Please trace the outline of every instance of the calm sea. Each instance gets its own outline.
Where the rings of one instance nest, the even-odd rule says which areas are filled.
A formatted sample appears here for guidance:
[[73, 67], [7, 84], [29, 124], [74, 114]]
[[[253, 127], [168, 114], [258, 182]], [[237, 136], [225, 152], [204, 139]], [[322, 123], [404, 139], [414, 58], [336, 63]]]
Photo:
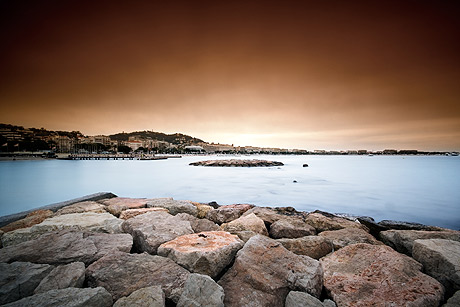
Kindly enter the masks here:
[[[133, 197], [171, 197], [202, 202], [216, 201], [220, 204], [249, 203], [261, 206], [295, 206], [298, 210], [311, 211], [317, 209], [335, 213], [372, 216], [378, 221], [385, 219], [400, 220], [460, 229], [460, 157], [432, 156], [244, 156], [232, 158], [254, 158], [281, 161], [286, 166], [265, 168], [219, 168], [188, 166], [190, 162], [211, 159], [223, 159], [229, 157], [197, 156], [155, 161], [108, 160], [90, 161], [60, 161], [54, 160], [32, 161], [0, 161], [0, 216], [14, 213], [102, 191], [110, 191], [120, 196]], [[308, 162], [309, 167], [301, 167]]]

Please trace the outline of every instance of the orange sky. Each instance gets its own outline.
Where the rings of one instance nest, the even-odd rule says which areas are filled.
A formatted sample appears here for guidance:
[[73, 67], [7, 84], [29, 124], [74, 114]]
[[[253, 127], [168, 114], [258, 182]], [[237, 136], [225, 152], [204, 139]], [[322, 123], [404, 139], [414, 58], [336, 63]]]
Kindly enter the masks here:
[[226, 1], [124, 1], [23, 1], [7, 0], [0, 3], [0, 122], [59, 130], [79, 130], [85, 134], [109, 134], [121, 131], [148, 130], [185, 133], [209, 141], [247, 145], [313, 149], [381, 149], [460, 150], [460, 7], [457, 1]]

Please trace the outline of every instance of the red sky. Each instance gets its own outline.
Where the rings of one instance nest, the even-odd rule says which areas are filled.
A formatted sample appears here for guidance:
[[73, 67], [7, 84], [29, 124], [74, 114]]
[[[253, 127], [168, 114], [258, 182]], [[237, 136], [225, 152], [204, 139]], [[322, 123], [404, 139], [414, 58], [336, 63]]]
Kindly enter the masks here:
[[460, 7], [457, 1], [123, 1], [33, 1], [8, 0], [0, 2], [0, 122], [59, 130], [79, 130], [88, 135], [140, 130], [186, 133], [208, 141], [246, 145], [314, 149], [381, 149], [460, 150]]

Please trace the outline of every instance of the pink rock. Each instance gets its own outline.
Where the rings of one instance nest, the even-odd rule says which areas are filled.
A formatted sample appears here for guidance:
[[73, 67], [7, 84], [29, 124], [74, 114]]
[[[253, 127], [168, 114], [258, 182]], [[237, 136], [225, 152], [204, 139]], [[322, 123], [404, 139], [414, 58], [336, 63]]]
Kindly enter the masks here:
[[42, 222], [46, 219], [53, 216], [54, 213], [50, 210], [37, 210], [30, 213], [24, 218], [11, 223], [1, 228], [0, 229], [1, 230], [6, 233], [7, 232], [13, 231], [18, 229], [30, 227], [34, 225], [38, 224]]
[[441, 284], [433, 278], [420, 272], [422, 265], [413, 259], [397, 252], [387, 246], [360, 243], [347, 246], [320, 260], [324, 271], [324, 286], [338, 306], [438, 306], [442, 302], [444, 289]]
[[232, 205], [228, 205], [222, 206], [218, 208], [207, 212], [206, 218], [218, 224], [230, 222], [238, 218], [243, 215], [243, 213], [254, 207], [253, 205], [245, 204], [236, 204]]
[[148, 199], [144, 198], [132, 198], [117, 197], [109, 199], [103, 200], [100, 202], [107, 206], [106, 210], [112, 214], [118, 217], [121, 213], [123, 211], [128, 209], [132, 209], [145, 208], [147, 203]]
[[122, 211], [119, 217], [121, 219], [122, 219], [126, 220], [145, 213], [156, 211], [168, 212], [168, 210], [164, 208], [142, 208], [138, 209], [129, 209]]

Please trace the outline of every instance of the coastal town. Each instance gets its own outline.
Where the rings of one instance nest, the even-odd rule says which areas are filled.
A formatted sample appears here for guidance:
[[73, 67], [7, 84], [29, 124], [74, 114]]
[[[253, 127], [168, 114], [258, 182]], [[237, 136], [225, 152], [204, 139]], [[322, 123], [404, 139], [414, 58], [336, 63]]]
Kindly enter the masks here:
[[178, 133], [172, 134], [167, 134], [151, 131], [124, 132], [111, 135], [101, 135], [87, 136], [78, 131], [53, 131], [42, 128], [27, 128], [6, 124], [0, 124], [0, 156], [23, 155], [40, 155], [54, 158], [58, 154], [158, 154], [271, 154], [320, 155], [452, 155], [457, 156], [459, 152], [428, 152], [411, 149], [385, 149], [378, 151], [372, 151], [364, 149], [355, 150], [330, 150], [312, 149], [314, 150], [276, 148], [249, 146], [236, 146], [232, 144], [209, 143], [197, 138]]

